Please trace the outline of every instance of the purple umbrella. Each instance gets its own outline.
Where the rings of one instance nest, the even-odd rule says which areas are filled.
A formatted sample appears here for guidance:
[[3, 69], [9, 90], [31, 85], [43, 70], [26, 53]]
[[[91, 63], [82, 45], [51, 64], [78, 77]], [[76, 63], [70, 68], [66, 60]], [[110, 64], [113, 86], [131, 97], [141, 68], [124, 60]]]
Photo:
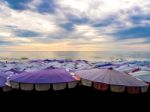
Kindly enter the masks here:
[[0, 76], [0, 87], [5, 87], [6, 85], [5, 86], [6, 79], [4, 77]]
[[57, 69], [57, 67], [50, 66], [45, 68], [46, 70], [51, 69]]
[[111, 91], [116, 92], [123, 92], [125, 91], [125, 87], [127, 88], [127, 92], [132, 94], [139, 93], [141, 89], [141, 92], [147, 92], [148, 86], [147, 84], [142, 81], [138, 80], [135, 78], [125, 73], [121, 72], [111, 69], [93, 69], [89, 70], [83, 70], [75, 72], [76, 75], [80, 76], [82, 80], [81, 79], [82, 84], [88, 86], [92, 86], [92, 81], [93, 83], [94, 88], [101, 90], [108, 90], [109, 84], [110, 86]]
[[17, 62], [13, 61], [15, 62], [10, 62], [10, 64], [18, 64], [18, 62]]
[[42, 60], [47, 63], [53, 62], [57, 62], [59, 60], [53, 59], [44, 59], [46, 60]]
[[104, 67], [110, 66], [109, 67], [113, 65], [114, 64], [108, 63], [106, 64], [99, 64], [95, 66], [95, 68]]
[[6, 79], [3, 75], [5, 74], [1, 72], [0, 73], [0, 88], [2, 88], [2, 91], [6, 92], [11, 90], [12, 89], [5, 84], [6, 83]]
[[17, 69], [13, 68], [9, 70], [4, 71], [6, 72], [10, 71], [11, 72], [15, 73], [13, 74], [18, 73], [22, 73], [24, 71], [15, 70]]
[[53, 89], [56, 90], [61, 90], [66, 88], [66, 84], [68, 84], [68, 88], [72, 88], [76, 86], [77, 84], [77, 80], [74, 79], [70, 74], [70, 73], [63, 69], [47, 69], [38, 71], [30, 72], [26, 72], [13, 76], [9, 77], [11, 78], [9, 79], [12, 86], [12, 88], [17, 88], [15, 89], [19, 88], [19, 82], [20, 84], [20, 88], [23, 90], [33, 90], [34, 86], [35, 83], [35, 89], [38, 91], [44, 91], [49, 90], [50, 86], [51, 83], [53, 85]]
[[37, 60], [30, 60], [29, 63], [42, 63], [44, 61], [39, 59]]

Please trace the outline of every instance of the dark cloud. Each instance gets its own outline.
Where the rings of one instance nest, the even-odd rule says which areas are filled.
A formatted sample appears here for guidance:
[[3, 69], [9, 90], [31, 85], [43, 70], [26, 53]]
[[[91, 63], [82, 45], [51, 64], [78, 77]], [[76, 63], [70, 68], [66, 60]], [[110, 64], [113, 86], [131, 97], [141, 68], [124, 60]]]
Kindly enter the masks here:
[[143, 21], [150, 21], [150, 15], [146, 14], [141, 14], [139, 15], [131, 15], [130, 18], [131, 22], [138, 25], [138, 24], [142, 24]]
[[18, 29], [14, 31], [15, 36], [20, 37], [38, 37], [43, 35], [39, 32], [37, 32], [29, 30]]
[[28, 8], [26, 4], [32, 0], [3, 0], [7, 3], [8, 3], [11, 8], [17, 10], [24, 10]]
[[73, 31], [74, 29], [74, 23], [70, 22], [65, 23], [61, 24], [60, 23], [60, 27], [61, 27], [67, 30], [68, 31]]
[[18, 42], [14, 42], [7, 40], [0, 40], [0, 46], [4, 46], [13, 45], [18, 45], [19, 43]]
[[124, 30], [120, 30], [111, 34], [111, 35], [115, 37], [119, 40], [125, 39], [138, 38], [143, 38], [150, 39], [150, 26], [145, 26], [141, 27], [137, 27], [129, 28]]
[[52, 0], [43, 0], [42, 3], [37, 6], [37, 8], [38, 12], [43, 13], [54, 13], [55, 11], [56, 5], [54, 1]]

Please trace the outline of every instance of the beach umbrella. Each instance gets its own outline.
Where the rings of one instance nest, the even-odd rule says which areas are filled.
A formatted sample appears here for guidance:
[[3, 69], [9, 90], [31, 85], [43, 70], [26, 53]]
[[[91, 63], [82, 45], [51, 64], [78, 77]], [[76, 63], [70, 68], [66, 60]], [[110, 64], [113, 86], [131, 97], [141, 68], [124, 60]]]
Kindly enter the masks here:
[[150, 71], [150, 66], [142, 66], [140, 67], [142, 71]]
[[96, 64], [94, 68], [106, 68], [106, 69], [111, 68], [115, 68], [119, 65], [117, 65], [110, 63], [103, 63], [105, 64], [100, 63], [98, 64]]
[[74, 88], [77, 85], [78, 81], [70, 75], [71, 74], [64, 69], [44, 69], [46, 70], [42, 70], [30, 72], [26, 72], [16, 75], [10, 77], [9, 80], [12, 87], [12, 88], [19, 89], [20, 86], [21, 90], [24, 90], [29, 91], [34, 89], [35, 87], [35, 90], [40, 91], [45, 91], [49, 90], [51, 86], [49, 85], [52, 85], [54, 91], [55, 90], [61, 90], [66, 88], [66, 87], [70, 88]]
[[59, 63], [56, 59], [56, 61], [53, 61], [46, 64], [47, 66], [51, 66], [59, 68], [61, 68], [63, 63]]
[[0, 88], [1, 88], [3, 92], [11, 91], [12, 89], [8, 86], [6, 84], [6, 79], [3, 75], [5, 74], [1, 72], [0, 73]]
[[90, 64], [83, 61], [76, 61], [75, 65], [75, 69], [81, 70], [86, 69], [90, 69], [92, 66]]
[[94, 67], [96, 68], [105, 67], [109, 67], [113, 65], [114, 64], [108, 63], [104, 64], [98, 64]]
[[75, 63], [71, 62], [66, 62], [68, 63], [65, 63], [62, 67], [66, 69], [75, 69]]
[[35, 60], [29, 60], [28, 63], [42, 63], [44, 61], [42, 60], [39, 59]]
[[147, 84], [142, 81], [138, 80], [130, 75], [126, 74], [127, 73], [117, 71], [112, 69], [93, 69], [89, 70], [81, 70], [74, 73], [81, 78], [81, 84], [87, 86], [92, 86], [92, 82], [94, 87], [95, 88], [99, 90], [104, 90], [102, 91], [108, 90], [109, 87], [109, 85], [112, 92], [124, 92], [126, 88], [127, 90], [127, 92], [132, 94], [139, 93], [141, 89], [141, 92], [147, 92], [148, 86]]
[[6, 72], [10, 72], [8, 71], [15, 73], [13, 74], [18, 73], [22, 73], [23, 71], [18, 70], [14, 68], [12, 69], [4, 71]]
[[114, 64], [112, 65], [120, 66], [128, 64], [128, 62], [126, 61], [114, 61], [110, 63]]
[[139, 67], [135, 67], [128, 65], [125, 65], [121, 66], [117, 68], [115, 68], [115, 70], [128, 73], [130, 72], [134, 72], [140, 70]]
[[129, 74], [141, 80], [150, 84], [150, 71], [136, 71], [138, 72], [131, 73]]

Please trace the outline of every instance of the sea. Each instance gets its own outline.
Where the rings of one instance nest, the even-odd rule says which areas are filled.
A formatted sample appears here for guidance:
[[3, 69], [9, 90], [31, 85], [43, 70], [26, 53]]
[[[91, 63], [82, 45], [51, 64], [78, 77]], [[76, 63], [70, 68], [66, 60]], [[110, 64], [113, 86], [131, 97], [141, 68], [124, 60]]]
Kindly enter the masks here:
[[52, 51], [54, 52], [50, 51], [0, 51], [0, 60], [10, 60], [27, 59], [31, 59], [29, 60], [36, 59], [65, 59], [80, 60], [97, 61], [106, 61], [123, 60], [129, 60], [146, 61], [146, 60], [150, 61], [150, 52], [146, 52], [142, 51], [141, 52], [137, 51], [133, 52], [134, 51], [126, 52], [128, 51], [121, 52], [103, 51]]

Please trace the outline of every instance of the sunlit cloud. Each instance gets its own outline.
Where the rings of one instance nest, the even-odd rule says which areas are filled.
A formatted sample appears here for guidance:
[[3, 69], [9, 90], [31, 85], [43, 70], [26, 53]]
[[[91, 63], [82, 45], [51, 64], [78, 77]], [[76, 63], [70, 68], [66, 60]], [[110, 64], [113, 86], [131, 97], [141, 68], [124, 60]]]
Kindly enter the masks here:
[[150, 1], [148, 0], [142, 1], [144, 0], [80, 0], [19, 0], [21, 1], [15, 0], [0, 0], [0, 50], [16, 50], [23, 51], [31, 50], [38, 51], [75, 51], [103, 51], [110, 50], [108, 51], [131, 50], [142, 50], [146, 51], [150, 45], [150, 35], [149, 31], [150, 27]]

